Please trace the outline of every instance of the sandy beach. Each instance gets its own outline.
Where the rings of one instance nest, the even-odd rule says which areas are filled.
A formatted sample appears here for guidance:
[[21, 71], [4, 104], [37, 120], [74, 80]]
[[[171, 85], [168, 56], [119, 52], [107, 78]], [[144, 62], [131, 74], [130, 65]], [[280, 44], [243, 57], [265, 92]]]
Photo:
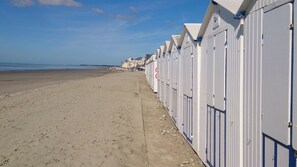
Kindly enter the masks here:
[[[72, 71], [70, 77], [63, 76], [58, 79], [59, 74], [53, 72], [52, 77], [46, 77], [45, 82], [40, 79], [28, 79], [28, 85], [24, 84], [24, 80], [20, 81], [21, 75], [0, 75], [0, 118], [0, 166], [11, 167], [16, 167], [20, 166], [33, 167], [51, 166], [56, 167], [76, 167], [80, 166], [93, 167], [146, 167], [203, 166], [199, 158], [177, 130], [169, 116], [147, 84], [143, 72], [128, 72], [108, 73], [99, 71], [76, 75]], [[34, 78], [34, 74], [28, 75]], [[11, 84], [6, 80], [12, 80]]]
[[59, 83], [69, 80], [80, 79], [89, 77], [93, 77], [100, 76], [108, 72], [108, 68], [106, 67], [101, 67], [97, 69], [88, 69], [80, 70], [82, 69], [56, 70], [42, 70], [20, 71], [0, 71], [0, 96], [2, 95], [12, 94], [17, 92], [26, 91], [34, 89]]

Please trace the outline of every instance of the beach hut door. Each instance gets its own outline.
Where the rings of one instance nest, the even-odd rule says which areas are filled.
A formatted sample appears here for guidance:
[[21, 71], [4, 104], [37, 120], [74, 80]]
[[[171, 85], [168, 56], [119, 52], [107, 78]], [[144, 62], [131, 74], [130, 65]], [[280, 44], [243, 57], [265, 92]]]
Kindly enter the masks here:
[[183, 109], [183, 132], [189, 142], [192, 143], [193, 137], [193, 88], [193, 47], [194, 46], [190, 45], [184, 48], [183, 61]]
[[262, 101], [263, 123], [263, 133], [271, 137], [284, 144], [288, 145], [290, 138], [290, 130], [289, 126], [290, 122], [291, 84], [291, 78], [292, 42], [292, 30], [290, 30], [290, 25], [292, 25], [292, 3], [287, 4], [275, 9], [264, 12], [263, 21], [264, 19], [263, 28], [263, 57], [262, 61], [263, 65], [262, 74], [263, 77], [262, 82]]
[[227, 30], [219, 33], [211, 37], [208, 42], [207, 67], [207, 102], [207, 142], [206, 147], [207, 163], [211, 166], [216, 166], [225, 167], [226, 161], [226, 154], [225, 150], [226, 146], [225, 144], [226, 136], [226, 107], [225, 109], [226, 98], [225, 94], [226, 90], [226, 70], [227, 66], [226, 62], [227, 58]]
[[292, 55], [293, 33], [294, 29], [293, 24], [293, 4], [288, 3], [278, 7], [269, 7], [264, 8], [263, 23], [263, 46], [262, 69], [262, 113], [263, 145], [264, 151], [263, 149], [264, 166], [268, 166], [272, 165], [277, 166], [296, 166], [296, 159], [294, 153], [290, 148], [292, 144], [291, 133], [292, 135], [292, 105], [292, 84], [293, 86], [292, 77], [293, 72], [292, 59], [293, 61]]

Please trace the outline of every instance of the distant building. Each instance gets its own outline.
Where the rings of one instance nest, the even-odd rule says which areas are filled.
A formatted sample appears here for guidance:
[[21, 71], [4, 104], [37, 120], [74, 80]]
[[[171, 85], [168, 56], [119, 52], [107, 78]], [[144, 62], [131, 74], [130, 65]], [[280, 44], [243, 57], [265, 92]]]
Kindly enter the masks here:
[[121, 68], [132, 69], [142, 67], [146, 66], [145, 65], [145, 62], [146, 58], [144, 57], [139, 57], [135, 59], [129, 57], [128, 59], [123, 61], [121, 66], [123, 67]]

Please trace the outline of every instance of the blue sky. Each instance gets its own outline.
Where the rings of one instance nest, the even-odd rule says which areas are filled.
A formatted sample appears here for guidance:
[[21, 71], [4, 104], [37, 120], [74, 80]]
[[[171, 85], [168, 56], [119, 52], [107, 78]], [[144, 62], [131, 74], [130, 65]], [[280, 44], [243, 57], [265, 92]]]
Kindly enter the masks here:
[[120, 64], [121, 61], [129, 57], [143, 57], [147, 53], [152, 53], [173, 34], [180, 34], [182, 29], [183, 23], [197, 23], [202, 21], [209, 2], [208, 0], [0, 0], [0, 62], [21, 63], [67, 64]]

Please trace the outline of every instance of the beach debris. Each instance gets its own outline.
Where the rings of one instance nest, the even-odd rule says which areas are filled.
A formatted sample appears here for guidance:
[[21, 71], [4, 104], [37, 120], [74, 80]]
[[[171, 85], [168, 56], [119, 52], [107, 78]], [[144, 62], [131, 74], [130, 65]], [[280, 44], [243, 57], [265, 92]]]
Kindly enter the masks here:
[[0, 157], [1, 158], [0, 161], [0, 166], [4, 166], [9, 163], [9, 159], [3, 156]]
[[182, 164], [189, 164], [189, 161], [183, 161]]
[[189, 159], [191, 160], [189, 161], [194, 162], [194, 159], [192, 158]]
[[158, 119], [160, 120], [165, 120], [166, 119], [166, 115], [163, 115], [163, 116]]

